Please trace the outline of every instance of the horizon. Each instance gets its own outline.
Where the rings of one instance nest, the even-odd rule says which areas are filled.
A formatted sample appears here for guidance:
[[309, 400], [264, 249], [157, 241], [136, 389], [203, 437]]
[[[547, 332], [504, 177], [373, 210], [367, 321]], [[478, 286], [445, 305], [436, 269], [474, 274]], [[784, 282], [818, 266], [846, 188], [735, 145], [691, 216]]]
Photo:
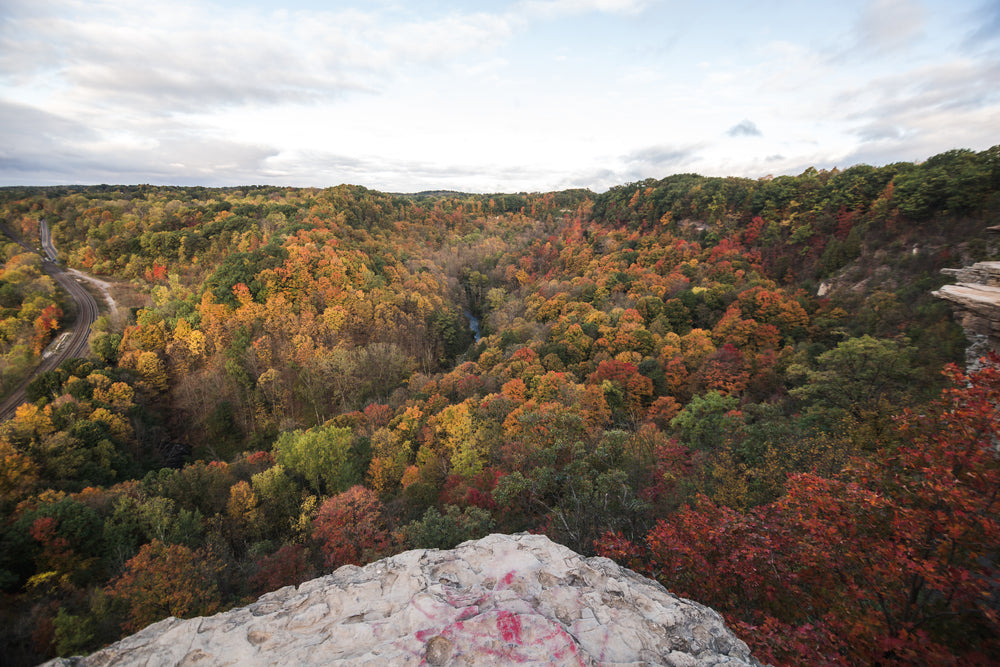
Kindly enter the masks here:
[[866, 164], [918, 163], [951, 148], [982, 151], [997, 143], [1000, 114], [1000, 2], [898, 0], [855, 0], [833, 6], [806, 6], [786, 0], [726, 3], [723, 10], [667, 0], [494, 0], [469, 7], [450, 0], [424, 0], [404, 6], [391, 2], [223, 0], [208, 3], [122, 0], [91, 2], [10, 0], [0, 12], [0, 185], [17, 187], [128, 183], [164, 186], [245, 187], [250, 183], [302, 188], [352, 184], [400, 195], [448, 189], [469, 194], [558, 191], [579, 188], [599, 193], [617, 185], [684, 173], [757, 179]]
[[[391, 196], [449, 195], [468, 196], [516, 195], [541, 195], [582, 189], [598, 196], [616, 187], [625, 187], [648, 180], [661, 181], [676, 176], [691, 175], [703, 178], [739, 178], [754, 181], [765, 181], [780, 176], [801, 177], [812, 168], [819, 173], [839, 173], [856, 166], [869, 166], [877, 169], [900, 163], [918, 165], [927, 160], [921, 160], [872, 165], [865, 163], [858, 163], [842, 169], [837, 166], [826, 169], [810, 165], [798, 174], [768, 174], [760, 177], [727, 175], [719, 176], [709, 176], [692, 172], [679, 172], [660, 177], [648, 177], [639, 181], [634, 181], [611, 184], [600, 190], [578, 187], [564, 188], [560, 190], [476, 191], [440, 188], [416, 191], [393, 191], [378, 187], [346, 182], [323, 186], [267, 183], [238, 183], [218, 185], [185, 184], [175, 183], [81, 183], [62, 183], [46, 185], [32, 184], [14, 184], [0, 185], [0, 190], [24, 188], [131, 188], [145, 187], [166, 188], [200, 188], [224, 190], [231, 190], [245, 188], [281, 188], [297, 190], [315, 189], [323, 190], [341, 187], [360, 187]], [[952, 148], [941, 152], [972, 150], [965, 148]], [[932, 155], [926, 159], [936, 157]]]

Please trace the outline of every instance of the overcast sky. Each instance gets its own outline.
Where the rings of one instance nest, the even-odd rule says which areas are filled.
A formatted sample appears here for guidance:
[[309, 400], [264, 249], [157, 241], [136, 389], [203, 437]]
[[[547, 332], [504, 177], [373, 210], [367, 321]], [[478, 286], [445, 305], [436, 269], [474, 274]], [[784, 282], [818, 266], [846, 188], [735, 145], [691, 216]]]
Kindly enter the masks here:
[[805, 169], [920, 160], [953, 147], [982, 150], [1000, 142], [1000, 0], [841, 0], [821, 3], [808, 0], [469, 0], [342, 1], [0, 0], [0, 185], [76, 183], [329, 186], [347, 182], [399, 193], [441, 188], [480, 192], [545, 191], [579, 186], [601, 191], [615, 184], [685, 172], [753, 177], [799, 173]]

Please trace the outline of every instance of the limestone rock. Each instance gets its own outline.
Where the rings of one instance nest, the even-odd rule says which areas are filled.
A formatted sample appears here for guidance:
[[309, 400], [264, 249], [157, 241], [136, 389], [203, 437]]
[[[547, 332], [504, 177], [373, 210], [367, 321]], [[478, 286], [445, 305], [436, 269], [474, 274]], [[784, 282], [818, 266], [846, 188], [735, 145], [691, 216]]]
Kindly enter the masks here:
[[185, 620], [167, 618], [88, 657], [53, 660], [48, 665], [102, 666], [135, 665], [466, 665], [491, 664], [598, 665], [757, 665], [747, 646], [726, 628], [719, 614], [703, 605], [674, 596], [661, 585], [603, 558], [585, 558], [541, 535], [492, 535], [448, 551], [413, 550], [361, 567], [345, 566], [326, 576], [264, 595], [251, 605], [212, 616]]
[[1000, 262], [979, 262], [971, 266], [960, 269], [945, 269], [941, 272], [956, 277], [959, 283], [944, 286], [932, 294], [950, 302], [954, 310], [956, 319], [965, 331], [969, 344], [967, 352], [967, 365], [971, 371], [977, 366], [978, 359], [990, 351], [1000, 352]]

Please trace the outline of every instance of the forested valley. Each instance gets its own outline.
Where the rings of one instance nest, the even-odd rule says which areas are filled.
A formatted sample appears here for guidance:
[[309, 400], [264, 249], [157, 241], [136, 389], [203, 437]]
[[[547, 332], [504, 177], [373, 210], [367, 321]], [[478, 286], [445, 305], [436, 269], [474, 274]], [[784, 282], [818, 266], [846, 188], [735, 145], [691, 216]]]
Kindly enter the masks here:
[[[211, 614], [350, 563], [361, 564], [411, 548], [445, 548], [493, 532], [539, 531], [583, 554], [608, 556], [723, 614], [760, 659], [777, 664], [993, 664], [1000, 659], [1000, 464], [1000, 358], [965, 374], [965, 338], [947, 305], [930, 294], [949, 280], [939, 270], [999, 257], [988, 230], [1000, 220], [1000, 146], [983, 152], [954, 150], [923, 161], [755, 179], [678, 175], [593, 191], [477, 195], [447, 192], [396, 195], [362, 188], [97, 186], [0, 188], [0, 220], [11, 234], [35, 247], [45, 220], [64, 264], [112, 283], [120, 306], [93, 325], [89, 358], [71, 360], [31, 381], [26, 401], [0, 429], [0, 662], [23, 665], [94, 650], [161, 618]], [[42, 257], [7, 239], [0, 249], [0, 389], [9, 393], [72, 320], [73, 306], [42, 269]]]

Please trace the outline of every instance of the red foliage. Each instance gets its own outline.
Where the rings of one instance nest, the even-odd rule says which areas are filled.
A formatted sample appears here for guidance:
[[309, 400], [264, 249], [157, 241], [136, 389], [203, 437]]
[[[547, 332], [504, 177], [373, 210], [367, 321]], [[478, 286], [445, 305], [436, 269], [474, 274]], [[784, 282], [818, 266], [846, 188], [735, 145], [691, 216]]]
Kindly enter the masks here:
[[357, 484], [350, 489], [325, 501], [319, 509], [313, 525], [313, 537], [319, 544], [326, 566], [337, 567], [346, 564], [361, 565], [377, 558], [387, 552], [390, 545], [390, 534], [386, 527], [382, 504], [374, 492]]
[[838, 240], [843, 240], [847, 237], [854, 225], [855, 219], [858, 215], [858, 211], [854, 209], [849, 209], [845, 206], [842, 206], [837, 215], [837, 224], [834, 235]]
[[259, 558], [256, 562], [254, 574], [250, 578], [249, 582], [253, 590], [258, 593], [262, 593], [275, 590], [288, 585], [296, 585], [310, 578], [313, 574], [312, 567], [309, 561], [308, 550], [302, 544], [286, 544], [273, 554]]
[[726, 343], [723, 347], [707, 357], [696, 375], [695, 380], [698, 387], [705, 392], [714, 390], [724, 394], [740, 394], [745, 388], [749, 381], [749, 374], [744, 368], [743, 354], [730, 344]]
[[674, 440], [670, 440], [663, 444], [655, 445], [653, 451], [653, 464], [648, 473], [647, 481], [639, 491], [640, 498], [647, 502], [657, 505], [669, 502], [676, 494], [678, 483], [689, 477], [694, 466], [692, 458], [692, 452]]
[[618, 386], [625, 395], [627, 406], [631, 409], [640, 410], [644, 400], [652, 396], [653, 388], [652, 381], [639, 373], [638, 368], [633, 364], [611, 359], [600, 362], [596, 371], [586, 378], [589, 384], [599, 384], [606, 380], [610, 381]]
[[148, 282], [161, 282], [167, 279], [167, 267], [154, 261], [152, 268], [145, 270], [145, 277]]
[[[775, 661], [839, 664], [922, 662], [982, 662], [984, 655], [1000, 655], [1000, 617], [996, 602], [996, 545], [1000, 543], [1000, 464], [995, 443], [1000, 441], [997, 413], [1000, 402], [1000, 359], [995, 358], [980, 372], [968, 378], [952, 368], [947, 371], [954, 385], [920, 415], [904, 413], [898, 428], [908, 444], [882, 451], [869, 459], [856, 459], [839, 479], [825, 479], [808, 473], [791, 476], [782, 499], [744, 514], [704, 499], [659, 523], [648, 537], [650, 565], [667, 585], [683, 595], [695, 596], [748, 627], [765, 629], [746, 636], [757, 651]], [[613, 540], [603, 548], [613, 553]]]
[[593, 547], [596, 554], [603, 557], [609, 558], [636, 571], [647, 571], [645, 559], [641, 557], [645, 550], [626, 538], [619, 532], [607, 532], [600, 538], [594, 541]]
[[136, 631], [154, 621], [167, 616], [203, 615], [217, 611], [222, 599], [215, 581], [224, 566], [210, 551], [200, 550], [194, 551], [184, 545], [168, 544], [155, 540], [140, 549], [138, 554], [127, 562], [123, 574], [111, 582], [108, 593], [128, 606], [127, 619], [123, 626], [126, 631]]
[[470, 478], [455, 474], [449, 476], [441, 492], [439, 500], [442, 505], [448, 504], [460, 507], [474, 506], [493, 511], [497, 506], [492, 496], [492, 491], [501, 475], [501, 471], [494, 469], [487, 469]]
[[368, 427], [372, 432], [386, 425], [393, 416], [393, 411], [390, 406], [381, 404], [374, 403], [365, 407], [363, 412], [368, 422]]
[[38, 565], [39, 571], [47, 570], [62, 572], [70, 572], [76, 564], [73, 551], [67, 538], [58, 535], [59, 521], [53, 517], [38, 517], [32, 524], [29, 530], [31, 537], [38, 543], [42, 550], [38, 557]]
[[743, 232], [742, 242], [748, 245], [752, 245], [758, 238], [766, 223], [760, 216], [755, 216], [747, 227]]
[[35, 334], [32, 339], [33, 350], [37, 355], [44, 350], [50, 339], [51, 333], [58, 329], [60, 319], [64, 314], [58, 306], [52, 304], [43, 309], [34, 322], [34, 328]]
[[661, 396], [652, 403], [647, 411], [645, 418], [647, 422], [650, 422], [660, 429], [667, 430], [670, 421], [679, 413], [682, 408], [681, 404], [672, 396]]
[[246, 456], [246, 463], [249, 465], [269, 467], [275, 464], [272, 454], [266, 451], [257, 451]]

